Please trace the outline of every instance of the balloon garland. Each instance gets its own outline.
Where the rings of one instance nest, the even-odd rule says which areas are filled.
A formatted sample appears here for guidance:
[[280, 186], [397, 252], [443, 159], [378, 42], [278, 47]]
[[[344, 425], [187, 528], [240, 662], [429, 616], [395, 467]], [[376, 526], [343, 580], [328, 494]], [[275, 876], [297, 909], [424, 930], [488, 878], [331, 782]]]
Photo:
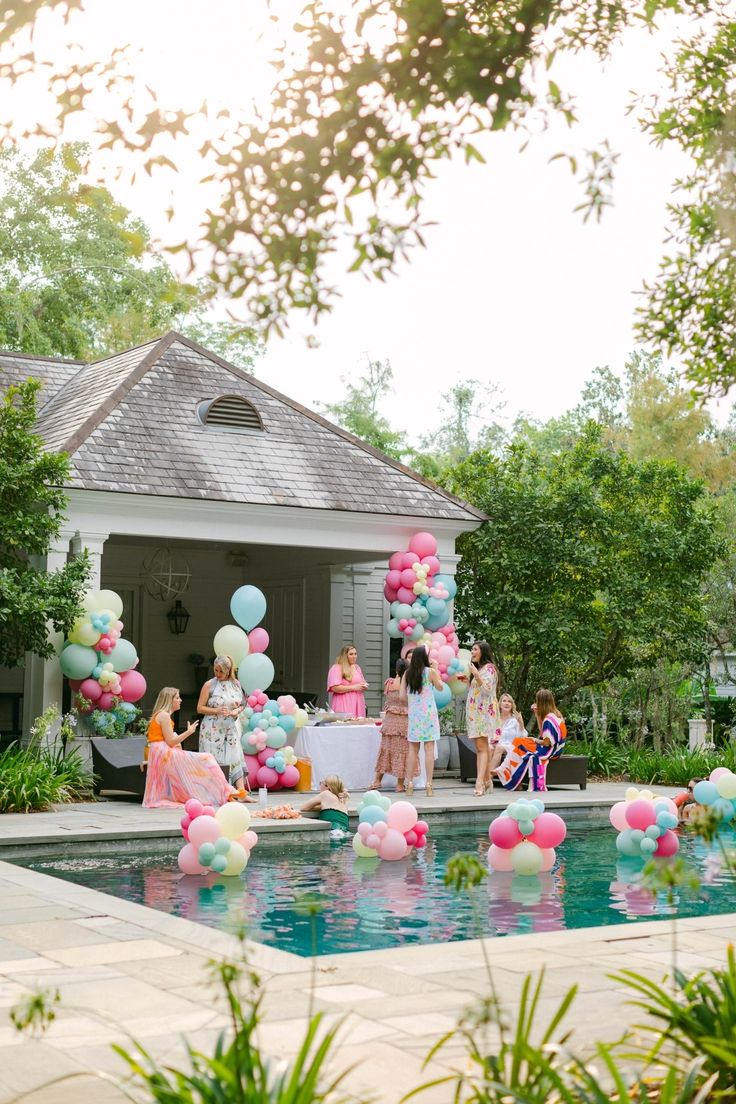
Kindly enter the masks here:
[[365, 793], [358, 808], [359, 827], [352, 840], [353, 849], [360, 858], [375, 857], [389, 861], [395, 861], [405, 857], [413, 848], [422, 849], [426, 846], [426, 840], [429, 828], [425, 821], [419, 820], [417, 811], [412, 803], [405, 801], [391, 802], [391, 798], [381, 795], [376, 789]]
[[656, 797], [649, 789], [641, 790], [630, 786], [626, 792], [624, 801], [615, 803], [609, 813], [610, 822], [618, 832], [616, 847], [620, 854], [632, 857], [670, 857], [679, 851], [679, 840], [673, 829], [678, 825], [678, 811], [674, 801], [665, 797]]
[[307, 722], [308, 716], [305, 710], [299, 708], [292, 695], [283, 695], [272, 701], [261, 691], [248, 695], [243, 717], [247, 727], [241, 738], [250, 788], [265, 787], [269, 789], [292, 788], [299, 782], [299, 773], [296, 766], [297, 757], [293, 747], [287, 743], [289, 733], [299, 729]]
[[449, 604], [457, 594], [457, 584], [452, 576], [442, 574], [436, 537], [427, 532], [418, 532], [411, 538], [407, 551], [394, 553], [390, 558], [384, 586], [384, 596], [390, 604], [390, 618], [387, 625], [388, 634], [393, 638], [404, 640], [406, 646], [420, 644], [428, 649], [430, 660], [436, 661], [444, 686], [442, 690], [433, 690], [438, 708], [446, 707], [454, 697], [466, 694], [470, 653], [460, 649], [454, 625], [451, 621]]
[[557, 814], [545, 811], [544, 803], [539, 799], [529, 800], [521, 798], [508, 806], [489, 826], [489, 836], [491, 844], [488, 854], [488, 865], [494, 871], [512, 871], [522, 875], [532, 875], [551, 870], [556, 860], [555, 848], [565, 840], [567, 830], [564, 820]]
[[[59, 658], [61, 668], [75, 694], [74, 706], [81, 714], [92, 714], [95, 727], [104, 733], [106, 728], [113, 730], [117, 724], [121, 729], [139, 713], [134, 704], [144, 696], [147, 686], [144, 676], [134, 669], [139, 661], [134, 645], [122, 637], [123, 623], [120, 619], [124, 603], [116, 592], [108, 590], [87, 591], [82, 600], [84, 614], [75, 621], [68, 635]], [[104, 713], [110, 713], [109, 722], [105, 722]]]
[[694, 800], [701, 805], [712, 808], [715, 813], [723, 823], [729, 823], [736, 815], [736, 775], [729, 768], [721, 767], [714, 769], [707, 780], [703, 779], [696, 784], [693, 791]]
[[200, 875], [213, 872], [227, 876], [237, 876], [246, 868], [252, 848], [259, 842], [256, 833], [250, 829], [250, 813], [244, 806], [232, 803], [222, 806], [216, 811], [212, 806], [207, 806], [195, 799], [190, 799], [184, 804], [185, 814], [180, 823], [186, 843], [179, 852], [177, 862], [182, 873], [188, 875]]

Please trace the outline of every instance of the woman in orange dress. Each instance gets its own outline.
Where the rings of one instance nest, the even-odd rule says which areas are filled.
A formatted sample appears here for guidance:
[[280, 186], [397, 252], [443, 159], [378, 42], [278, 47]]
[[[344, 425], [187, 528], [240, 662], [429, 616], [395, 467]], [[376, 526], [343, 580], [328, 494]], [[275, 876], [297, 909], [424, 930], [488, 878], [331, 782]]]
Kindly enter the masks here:
[[195, 731], [199, 722], [195, 720], [181, 735], [175, 732], [171, 716], [181, 707], [181, 698], [177, 688], [165, 687], [159, 692], [148, 727], [147, 774], [143, 806], [147, 808], [176, 807], [195, 797], [204, 804], [218, 806], [225, 804], [235, 793], [212, 754], [183, 751], [180, 744]]

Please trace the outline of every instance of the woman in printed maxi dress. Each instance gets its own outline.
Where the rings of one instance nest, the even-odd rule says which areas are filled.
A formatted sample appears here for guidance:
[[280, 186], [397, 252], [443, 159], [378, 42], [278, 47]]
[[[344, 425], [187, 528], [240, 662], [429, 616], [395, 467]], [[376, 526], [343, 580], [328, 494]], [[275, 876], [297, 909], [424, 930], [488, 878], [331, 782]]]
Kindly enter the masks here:
[[495, 772], [505, 789], [514, 790], [519, 788], [525, 777], [529, 776], [529, 789], [539, 792], [546, 791], [546, 772], [549, 761], [558, 757], [563, 750], [567, 732], [564, 719], [557, 708], [553, 693], [545, 688], [537, 692], [535, 704], [532, 708], [536, 715], [539, 731], [538, 738], [526, 736], [514, 740], [511, 749], [502, 764]]
[[230, 781], [237, 791], [237, 798], [242, 801], [256, 800], [250, 798], [245, 788], [244, 754], [242, 749], [240, 716], [245, 706], [244, 692], [237, 678], [234, 661], [231, 656], [217, 656], [214, 665], [215, 677], [203, 685], [196, 709], [203, 717], [200, 733], [200, 749], [213, 755], [220, 766], [229, 773]]
[[475, 796], [482, 796], [492, 784], [491, 776], [490, 745], [498, 740], [501, 734], [498, 703], [496, 696], [498, 678], [496, 668], [492, 661], [491, 648], [486, 640], [474, 642], [471, 649], [470, 680], [466, 709], [467, 738], [474, 741], [477, 761]]
[[199, 722], [193, 722], [181, 735], [175, 732], [171, 715], [181, 707], [181, 699], [178, 689], [166, 686], [159, 694], [152, 712], [148, 730], [148, 743], [146, 749], [147, 773], [143, 806], [148, 808], [177, 807], [193, 797], [207, 805], [218, 806], [227, 802], [234, 792], [213, 756], [209, 754], [184, 751], [180, 745], [196, 728]]
[[[384, 714], [381, 729], [381, 742], [375, 768], [371, 789], [380, 789], [384, 773], [397, 777], [396, 792], [400, 793], [405, 791], [406, 764], [408, 749], [407, 739], [408, 723], [408, 706], [405, 693], [402, 689], [401, 679], [408, 666], [406, 660], [399, 658], [396, 663], [396, 674], [394, 678], [389, 678], [384, 685]], [[415, 773], [420, 773], [418, 764]]]
[[406, 793], [411, 795], [413, 791], [413, 781], [418, 761], [419, 745], [424, 744], [426, 779], [426, 796], [430, 797], [434, 794], [432, 783], [436, 745], [440, 737], [439, 718], [433, 689], [442, 690], [444, 686], [435, 663], [430, 664], [426, 647], [418, 646], [414, 651], [408, 668], [402, 677], [402, 688], [407, 695], [408, 707], [408, 744]]

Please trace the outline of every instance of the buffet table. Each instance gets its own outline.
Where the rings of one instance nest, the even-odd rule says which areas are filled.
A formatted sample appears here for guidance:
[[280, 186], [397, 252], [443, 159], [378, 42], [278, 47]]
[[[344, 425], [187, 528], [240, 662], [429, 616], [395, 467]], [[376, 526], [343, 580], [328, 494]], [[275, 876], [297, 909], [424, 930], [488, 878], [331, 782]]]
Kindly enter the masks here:
[[[296, 733], [294, 748], [297, 756], [309, 758], [312, 763], [312, 789], [317, 792], [321, 780], [331, 774], [338, 775], [343, 781], [349, 791], [368, 790], [374, 777], [374, 769], [380, 746], [380, 728], [372, 724], [329, 724], [316, 726], [305, 726]], [[385, 775], [381, 788], [393, 789], [396, 783], [393, 776]], [[414, 782], [416, 790], [425, 787], [425, 772], [421, 762], [422, 773]], [[423, 759], [423, 749], [419, 755]]]

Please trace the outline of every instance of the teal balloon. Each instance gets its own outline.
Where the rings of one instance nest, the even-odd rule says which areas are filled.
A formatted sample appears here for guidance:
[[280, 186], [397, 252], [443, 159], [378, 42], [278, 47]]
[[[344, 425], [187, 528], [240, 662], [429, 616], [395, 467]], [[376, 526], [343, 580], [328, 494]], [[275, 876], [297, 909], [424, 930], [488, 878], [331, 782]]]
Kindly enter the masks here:
[[269, 748], [278, 749], [284, 746], [287, 742], [287, 735], [281, 726], [269, 727], [266, 739], [266, 743]]
[[447, 612], [447, 604], [444, 599], [430, 597], [427, 600], [426, 607], [431, 619]]
[[[230, 607], [233, 617], [242, 628], [247, 632], [254, 628], [265, 616], [267, 605], [265, 597], [257, 587], [250, 585], [245, 585], [237, 589], [231, 599]], [[265, 689], [262, 685], [254, 689]]]
[[60, 654], [60, 664], [62, 671], [66, 677], [76, 680], [84, 679], [90, 676], [93, 671], [98, 665], [97, 654], [93, 648], [78, 644], [71, 644]]
[[218, 855], [226, 855], [229, 853], [231, 846], [231, 840], [225, 837], [222, 837], [215, 841], [214, 846], [215, 850]]
[[205, 842], [199, 847], [198, 854], [198, 859], [201, 866], [209, 866], [216, 855], [216, 849], [214, 844], [210, 842]]
[[650, 838], [644, 838], [641, 842], [639, 846], [642, 854], [653, 854], [655, 851], [657, 846], [656, 841]]
[[524, 875], [514, 874], [511, 880], [510, 895], [512, 901], [526, 906], [533, 906], [541, 902], [543, 891], [543, 885], [538, 875]]
[[425, 623], [424, 627], [427, 631], [434, 632], [444, 627], [449, 621], [450, 617], [447, 603], [443, 601], [444, 611], [437, 615], [430, 615]]
[[268, 730], [270, 726], [269, 718], [264, 717], [261, 715], [259, 715], [255, 728], [256, 727], [264, 731]]
[[702, 780], [695, 785], [693, 792], [694, 799], [699, 803], [705, 805], [713, 805], [720, 797], [716, 785], [708, 780]]
[[714, 812], [722, 821], [727, 822], [733, 818], [734, 814], [734, 805], [732, 800], [723, 798], [719, 798], [713, 805]]
[[397, 612], [395, 616], [398, 620], [402, 619], [409, 620], [412, 616], [412, 608], [409, 604], [403, 603], [399, 603]]
[[370, 805], [363, 808], [359, 815], [359, 823], [364, 823], [374, 824], [386, 821], [386, 812], [378, 805]]
[[443, 584], [449, 595], [449, 600], [455, 599], [457, 592], [457, 584], [454, 577], [441, 573], [434, 576], [434, 584]]
[[264, 690], [271, 685], [275, 673], [273, 664], [266, 654], [258, 653], [252, 653], [243, 659], [238, 670], [238, 676], [244, 691], [249, 695], [257, 690]]
[[212, 870], [217, 873], [223, 873], [227, 866], [227, 859], [225, 855], [221, 854], [216, 854], [210, 865]]
[[123, 673], [134, 668], [138, 658], [135, 646], [128, 640], [121, 638], [109, 653], [105, 656], [105, 662], [112, 662], [113, 670], [118, 673]]
[[388, 621], [387, 630], [389, 636], [394, 639], [402, 638], [403, 634], [399, 627], [398, 621], [396, 618], [392, 618]]
[[424, 626], [419, 622], [413, 629], [411, 633], [410, 640], [414, 642], [421, 640], [424, 635]]
[[529, 820], [525, 820], [518, 823], [519, 830], [523, 836], [529, 836], [533, 833], [534, 829], [533, 821]]
[[619, 853], [631, 857], [640, 855], [640, 844], [634, 842], [631, 837], [632, 833], [632, 829], [626, 829], [618, 834], [616, 841], [616, 846]]
[[282, 715], [279, 719], [279, 726], [287, 735], [295, 729], [296, 725], [296, 719], [291, 715]]
[[544, 802], [540, 799], [535, 799], [530, 803], [536, 810], [538, 814], [544, 812], [545, 808]]
[[382, 795], [376, 790], [370, 790], [365, 792], [362, 801], [363, 808], [364, 807], [371, 805], [381, 806], [382, 800]]
[[453, 698], [452, 692], [448, 684], [443, 684], [441, 691], [433, 687], [433, 692], [437, 708], [440, 709], [444, 708], [452, 702]]
[[645, 830], [645, 837], [651, 840], [657, 840], [663, 833], [664, 829], [657, 825], [650, 825]]
[[395, 619], [399, 617], [398, 611], [402, 604], [397, 601], [395, 601], [390, 604], [390, 611], [391, 617]]

